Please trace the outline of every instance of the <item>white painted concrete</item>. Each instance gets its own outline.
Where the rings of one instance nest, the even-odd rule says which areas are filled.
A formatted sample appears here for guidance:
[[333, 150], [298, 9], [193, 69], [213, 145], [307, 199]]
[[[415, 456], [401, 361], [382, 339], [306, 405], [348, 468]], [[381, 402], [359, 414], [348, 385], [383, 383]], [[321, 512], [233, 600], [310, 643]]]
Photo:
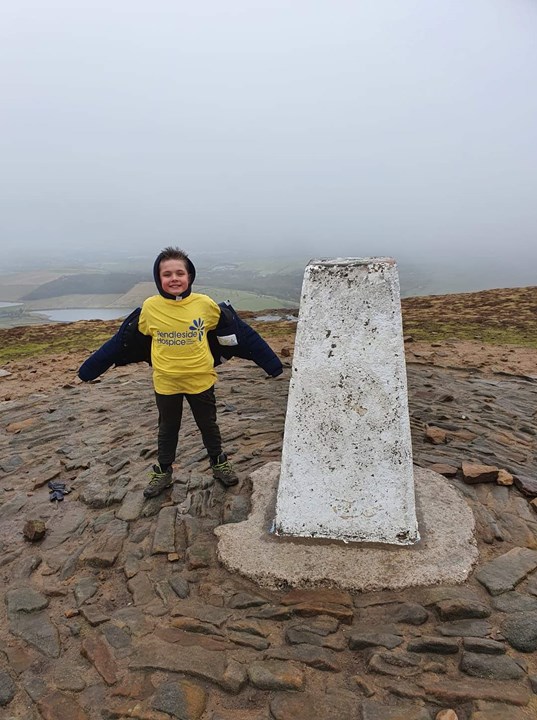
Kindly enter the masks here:
[[305, 272], [295, 345], [282, 455], [282, 465], [277, 497], [275, 528], [276, 534], [408, 545], [419, 539], [415, 508], [414, 487], [398, 274], [394, 260], [388, 258], [348, 259], [311, 261]]
[[448, 480], [429, 469], [415, 468], [417, 504], [422, 539], [410, 547], [329, 541], [276, 536], [269, 532], [273, 517], [280, 466], [274, 462], [263, 466], [250, 475], [253, 488], [251, 513], [246, 521], [221, 525], [214, 530], [218, 540], [218, 556], [223, 565], [233, 572], [237, 572], [264, 587], [275, 589], [294, 587], [337, 587], [354, 592], [376, 591], [385, 589], [400, 590], [410, 587], [461, 583], [466, 580], [478, 558], [474, 518], [468, 502]]

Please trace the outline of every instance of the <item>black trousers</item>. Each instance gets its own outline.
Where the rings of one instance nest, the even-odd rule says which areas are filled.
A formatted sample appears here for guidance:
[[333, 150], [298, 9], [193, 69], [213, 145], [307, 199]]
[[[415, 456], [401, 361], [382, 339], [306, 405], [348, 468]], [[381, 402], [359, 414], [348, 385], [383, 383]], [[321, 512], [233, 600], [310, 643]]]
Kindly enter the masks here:
[[216, 421], [216, 400], [213, 386], [200, 394], [182, 394], [164, 395], [155, 393], [157, 407], [159, 412], [158, 425], [158, 462], [161, 467], [170, 466], [175, 461], [183, 407], [183, 398], [185, 398], [190, 406], [195, 421], [201, 433], [203, 442], [209, 456], [214, 458], [222, 452], [221, 434]]

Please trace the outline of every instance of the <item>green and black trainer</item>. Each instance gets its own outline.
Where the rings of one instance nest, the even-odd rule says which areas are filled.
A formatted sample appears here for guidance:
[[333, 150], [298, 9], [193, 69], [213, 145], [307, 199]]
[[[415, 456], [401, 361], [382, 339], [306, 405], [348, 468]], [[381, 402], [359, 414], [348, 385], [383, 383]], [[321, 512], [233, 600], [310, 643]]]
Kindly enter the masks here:
[[150, 473], [150, 481], [147, 487], [144, 489], [143, 493], [146, 498], [150, 498], [155, 497], [173, 484], [173, 469], [171, 466], [164, 472], [159, 465], [153, 465], [152, 471]]
[[228, 487], [238, 484], [238, 478], [233, 469], [231, 462], [229, 462], [225, 453], [222, 453], [213, 459], [211, 457], [211, 466], [213, 477], [227, 487]]

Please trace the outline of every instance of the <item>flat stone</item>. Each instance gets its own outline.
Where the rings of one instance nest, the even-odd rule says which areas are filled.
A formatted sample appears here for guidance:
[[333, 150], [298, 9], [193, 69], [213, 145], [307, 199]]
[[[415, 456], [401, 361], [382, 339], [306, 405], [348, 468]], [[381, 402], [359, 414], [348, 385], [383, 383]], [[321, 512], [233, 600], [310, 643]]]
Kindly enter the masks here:
[[101, 568], [111, 567], [115, 562], [121, 551], [128, 531], [128, 523], [116, 519], [107, 524], [101, 534], [98, 536], [85, 548], [80, 557], [80, 562], [94, 567]]
[[171, 620], [172, 627], [182, 630], [186, 632], [191, 632], [220, 637], [224, 637], [224, 632], [218, 629], [215, 625], [192, 618], [186, 617], [176, 617]]
[[75, 699], [69, 694], [64, 694], [58, 691], [52, 691], [39, 699], [37, 703], [38, 708], [43, 720], [88, 720], [88, 716]]
[[63, 514], [52, 523], [50, 525], [46, 536], [43, 540], [40, 547], [42, 551], [47, 551], [56, 548], [74, 536], [78, 535], [87, 522], [87, 510], [82, 507], [78, 507], [74, 504], [70, 502], [69, 511]]
[[128, 522], [132, 522], [136, 520], [141, 516], [145, 501], [145, 498], [142, 491], [138, 489], [129, 491], [125, 495], [120, 508], [116, 512], [116, 517], [121, 520]]
[[443, 444], [447, 443], [447, 432], [441, 428], [434, 426], [428, 426], [425, 428], [424, 437], [425, 441], [429, 442], [436, 445]]
[[354, 615], [353, 611], [350, 607], [324, 602], [302, 602], [304, 603], [295, 604], [291, 606], [294, 615], [305, 617], [310, 617], [320, 615], [325, 615], [333, 617], [339, 621], [349, 625], [353, 623]]
[[333, 634], [338, 630], [339, 624], [336, 618], [325, 616], [318, 616], [308, 620], [302, 620], [291, 625], [290, 628], [316, 634], [324, 637], [325, 636]]
[[246, 667], [233, 659], [229, 659], [224, 672], [222, 686], [226, 691], [236, 694], [240, 692], [246, 685], [248, 680], [248, 676]]
[[496, 479], [497, 484], [501, 486], [508, 487], [514, 484], [514, 477], [509, 472], [504, 469], [500, 469], [498, 474], [497, 481]]
[[287, 620], [291, 618], [293, 614], [293, 610], [289, 607], [281, 606], [269, 606], [249, 611], [247, 615], [249, 617], [268, 620], [281, 621]]
[[[85, 484], [80, 492], [79, 499], [89, 507], [95, 509], [106, 508], [110, 503], [110, 487], [108, 481], [101, 481], [97, 479], [94, 479]], [[72, 468], [73, 470], [78, 468]]]
[[506, 655], [496, 656], [467, 652], [463, 652], [459, 667], [461, 671], [468, 675], [476, 677], [494, 680], [516, 680], [525, 676], [523, 669], [516, 663], [514, 659]]
[[7, 605], [8, 615], [14, 617], [19, 613], [32, 613], [44, 609], [49, 605], [49, 601], [47, 597], [30, 587], [21, 587], [10, 590], [6, 593], [5, 599]]
[[12, 455], [1, 460], [0, 462], [0, 469], [6, 473], [10, 473], [16, 470], [21, 467], [24, 463], [23, 459], [18, 455]]
[[85, 605], [80, 608], [80, 613], [88, 623], [92, 626], [97, 626], [108, 621], [110, 616], [104, 613], [98, 606], [92, 605]]
[[27, 503], [28, 499], [26, 494], [19, 493], [1, 505], [0, 506], [0, 521], [4, 522], [9, 519], [13, 518], [19, 514], [22, 509]]
[[529, 720], [528, 712], [527, 709], [517, 709], [511, 706], [509, 709], [509, 714], [507, 718], [505, 705], [502, 703], [487, 703], [486, 709], [478, 710], [471, 714], [469, 720]]
[[112, 696], [126, 697], [132, 699], [144, 699], [152, 695], [155, 689], [148, 674], [144, 673], [140, 674], [135, 674], [131, 673], [123, 677], [123, 678], [112, 690]]
[[23, 683], [24, 689], [35, 704], [50, 691], [47, 685], [42, 678], [33, 676], [24, 678]]
[[133, 597], [133, 601], [136, 606], [144, 606], [154, 601], [157, 597], [152, 584], [146, 572], [140, 572], [136, 575], [127, 581], [127, 588]]
[[284, 660], [289, 660], [305, 664], [319, 670], [334, 672], [341, 672], [341, 665], [336, 654], [326, 649], [306, 644], [296, 646], [276, 648], [269, 650], [265, 653], [265, 658], [269, 659]]
[[92, 597], [94, 596], [98, 589], [98, 584], [96, 578], [93, 576], [81, 577], [75, 586], [74, 593], [77, 606], [79, 607]]
[[335, 693], [286, 693], [277, 693], [270, 702], [270, 712], [275, 720], [356, 720], [358, 716], [358, 703], [355, 695], [342, 689]]
[[208, 696], [205, 690], [201, 687], [193, 683], [186, 680], [175, 682], [167, 682], [158, 687], [156, 691], [151, 705], [153, 709], [166, 713], [174, 718], [178, 718], [181, 720], [198, 720], [204, 714]]
[[135, 651], [129, 665], [130, 669], [139, 669], [162, 670], [188, 675], [212, 682], [223, 688], [232, 691], [225, 676], [226, 666], [226, 652], [211, 651], [197, 646], [183, 646], [150, 639], [142, 642], [135, 647]]
[[10, 620], [10, 631], [23, 639], [29, 644], [43, 654], [49, 657], [56, 658], [60, 656], [60, 643], [58, 631], [55, 625], [52, 624], [46, 612], [44, 611], [28, 613], [24, 611], [16, 613]]
[[475, 638], [471, 637], [467, 637], [463, 639], [463, 645], [464, 649], [470, 652], [494, 655], [500, 655], [505, 654], [506, 650], [505, 645], [501, 642], [488, 639]]
[[123, 568], [124, 573], [126, 578], [130, 579], [136, 575], [139, 571], [140, 567], [140, 559], [135, 553], [129, 552], [126, 557]]
[[514, 478], [514, 483], [518, 490], [523, 494], [528, 497], [532, 498], [537, 497], [537, 479], [532, 478], [525, 476], [520, 475], [516, 475]]
[[22, 559], [17, 565], [14, 575], [16, 577], [23, 580], [27, 580], [35, 571], [41, 564], [42, 560], [41, 556], [37, 555], [32, 555], [32, 556]]
[[432, 653], [445, 655], [450, 654], [457, 654], [459, 650], [459, 644], [457, 640], [443, 637], [424, 636], [418, 639], [412, 640], [407, 644], [408, 651], [418, 653]]
[[[314, 695], [303, 693], [297, 695], [293, 693], [277, 693], [270, 703], [270, 708], [271, 716], [277, 720], [311, 720], [314, 718], [321, 720], [321, 718], [325, 719], [319, 706], [319, 698]], [[333, 716], [334, 720], [340, 720], [339, 716]], [[353, 716], [348, 715], [349, 718]]]
[[422, 688], [427, 697], [433, 697], [443, 703], [452, 705], [479, 700], [486, 700], [519, 706], [526, 706], [530, 699], [530, 691], [527, 687], [487, 680], [458, 678], [453, 680], [449, 679], [436, 680], [432, 679], [418, 678], [415, 682]]
[[207, 605], [203, 605], [193, 601], [183, 601], [175, 605], [172, 609], [170, 614], [174, 617], [181, 616], [194, 618], [204, 622], [208, 622], [218, 627], [222, 626], [232, 614], [229, 610]]
[[268, 637], [271, 632], [270, 626], [269, 628], [266, 623], [259, 622], [251, 619], [242, 619], [230, 621], [227, 625], [227, 629], [236, 632], [243, 632], [248, 634], [257, 635], [264, 638]]
[[162, 553], [166, 554], [175, 552], [175, 526], [177, 511], [175, 506], [161, 508], [159, 513], [153, 541], [152, 552], [154, 554]]
[[4, 707], [8, 705], [13, 699], [16, 692], [16, 688], [15, 684], [9, 674], [1, 670], [0, 671], [0, 707]]
[[505, 613], [512, 613], [537, 611], [537, 598], [528, 596], [512, 590], [494, 598], [493, 597], [492, 604], [495, 609]]
[[397, 603], [394, 608], [389, 608], [388, 615], [390, 622], [419, 626], [425, 623], [429, 619], [429, 614], [423, 606], [416, 603]]
[[168, 579], [168, 583], [175, 593], [179, 598], [184, 599], [188, 597], [190, 593], [190, 587], [188, 581], [184, 578], [176, 574], [172, 574]]
[[482, 620], [460, 620], [438, 625], [436, 629], [441, 635], [449, 637], [485, 637], [491, 634], [492, 630], [492, 627], [489, 622]]
[[262, 690], [303, 690], [305, 681], [304, 672], [299, 666], [289, 662], [284, 662], [276, 660], [267, 660], [265, 661], [257, 661], [250, 664], [248, 668], [248, 676], [251, 684], [255, 687]]
[[10, 553], [6, 553], [0, 557], [0, 567], [6, 566], [12, 563], [19, 558], [22, 552], [22, 548]]
[[491, 482], [496, 482], [498, 476], [499, 468], [497, 467], [463, 461], [462, 466], [462, 474], [464, 482], [469, 484]]
[[55, 689], [63, 691], [74, 692], [82, 692], [86, 686], [84, 675], [84, 668], [71, 660], [61, 658], [54, 666], [53, 678]]
[[365, 699], [362, 704], [362, 720], [431, 720], [431, 715], [428, 710], [420, 706], [400, 705], [396, 707], [384, 705], [380, 703]]
[[200, 541], [193, 544], [186, 550], [186, 564], [189, 570], [193, 570], [210, 567], [216, 564], [216, 553], [213, 545], [208, 542], [204, 542]]
[[345, 638], [341, 633], [326, 635], [321, 635], [299, 626], [296, 626], [287, 628], [286, 635], [287, 641], [291, 644], [299, 644], [304, 643], [320, 647], [324, 647], [332, 650], [341, 651], [345, 650], [347, 646], [347, 642]]
[[349, 648], [352, 650], [361, 650], [368, 648], [381, 646], [390, 649], [397, 647], [404, 642], [404, 638], [399, 635], [384, 633], [378, 633], [372, 632], [368, 633], [356, 631], [350, 634], [349, 639]]
[[252, 607], [257, 607], [265, 605], [268, 603], [267, 599], [259, 596], [241, 592], [232, 596], [228, 603], [228, 607], [235, 609], [244, 609]]
[[352, 598], [349, 592], [330, 589], [321, 588], [316, 590], [308, 590], [294, 589], [288, 592], [281, 600], [281, 605], [299, 605], [305, 603], [316, 605], [328, 603], [328, 604], [341, 605], [345, 607], [352, 608], [353, 604]]
[[480, 567], [475, 574], [476, 579], [487, 588], [488, 592], [493, 596], [498, 595], [513, 589], [519, 583], [531, 572], [537, 567], [537, 551], [524, 548], [515, 548]]
[[231, 642], [237, 645], [254, 648], [254, 649], [260, 651], [265, 650], [271, 645], [267, 640], [256, 635], [250, 635], [247, 633], [241, 632], [243, 633], [229, 633], [226, 638]]
[[490, 608], [486, 605], [480, 602], [466, 601], [463, 599], [447, 599], [437, 602], [435, 607], [441, 620], [448, 621], [478, 618], [486, 618], [490, 616], [491, 612]]
[[454, 477], [458, 471], [458, 467], [456, 466], [445, 463], [435, 463], [429, 466], [430, 470], [446, 477]]
[[73, 552], [69, 554], [63, 563], [59, 572], [59, 576], [62, 581], [67, 580], [72, 577], [76, 574], [78, 570], [79, 560], [83, 550], [83, 547], [79, 547]]
[[404, 652], [394, 653], [383, 651], [372, 652], [369, 658], [367, 666], [369, 672], [373, 672], [384, 675], [400, 677], [412, 677], [421, 673], [421, 659], [419, 655]]
[[107, 685], [112, 685], [116, 683], [118, 679], [118, 667], [109, 650], [108, 647], [102, 638], [98, 636], [91, 636], [84, 639], [82, 643], [81, 650], [82, 655], [88, 659], [92, 663]]
[[501, 628], [502, 632], [506, 639], [512, 647], [521, 652], [534, 652], [537, 648], [537, 612], [528, 612], [526, 613], [517, 613], [507, 618]]
[[35, 659], [34, 653], [27, 648], [22, 646], [23, 645], [18, 643], [13, 646], [8, 646], [4, 648], [5, 655], [8, 661], [10, 669], [14, 671], [18, 676], [30, 668]]
[[129, 647], [132, 642], [132, 637], [126, 630], [113, 623], [108, 623], [102, 628], [102, 632], [108, 643], [112, 648], [119, 649]]

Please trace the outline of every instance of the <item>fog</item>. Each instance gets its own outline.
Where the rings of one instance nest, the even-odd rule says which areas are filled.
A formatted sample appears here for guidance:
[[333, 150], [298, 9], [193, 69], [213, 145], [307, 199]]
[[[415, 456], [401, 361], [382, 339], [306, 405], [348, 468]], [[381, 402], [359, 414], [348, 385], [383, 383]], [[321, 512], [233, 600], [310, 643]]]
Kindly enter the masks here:
[[212, 249], [317, 255], [391, 255], [397, 258], [474, 263], [488, 257], [506, 268], [506, 285], [513, 270], [534, 277], [530, 260], [537, 260], [537, 93], [537, 5], [531, 0], [388, 0], [336, 2], [313, 0], [199, 0], [195, 3], [159, 0], [19, 0], [3, 5], [0, 27], [0, 83], [2, 92], [0, 198], [1, 269], [16, 260], [35, 265], [45, 255], [86, 253], [156, 253], [164, 244], [179, 244], [195, 255]]

